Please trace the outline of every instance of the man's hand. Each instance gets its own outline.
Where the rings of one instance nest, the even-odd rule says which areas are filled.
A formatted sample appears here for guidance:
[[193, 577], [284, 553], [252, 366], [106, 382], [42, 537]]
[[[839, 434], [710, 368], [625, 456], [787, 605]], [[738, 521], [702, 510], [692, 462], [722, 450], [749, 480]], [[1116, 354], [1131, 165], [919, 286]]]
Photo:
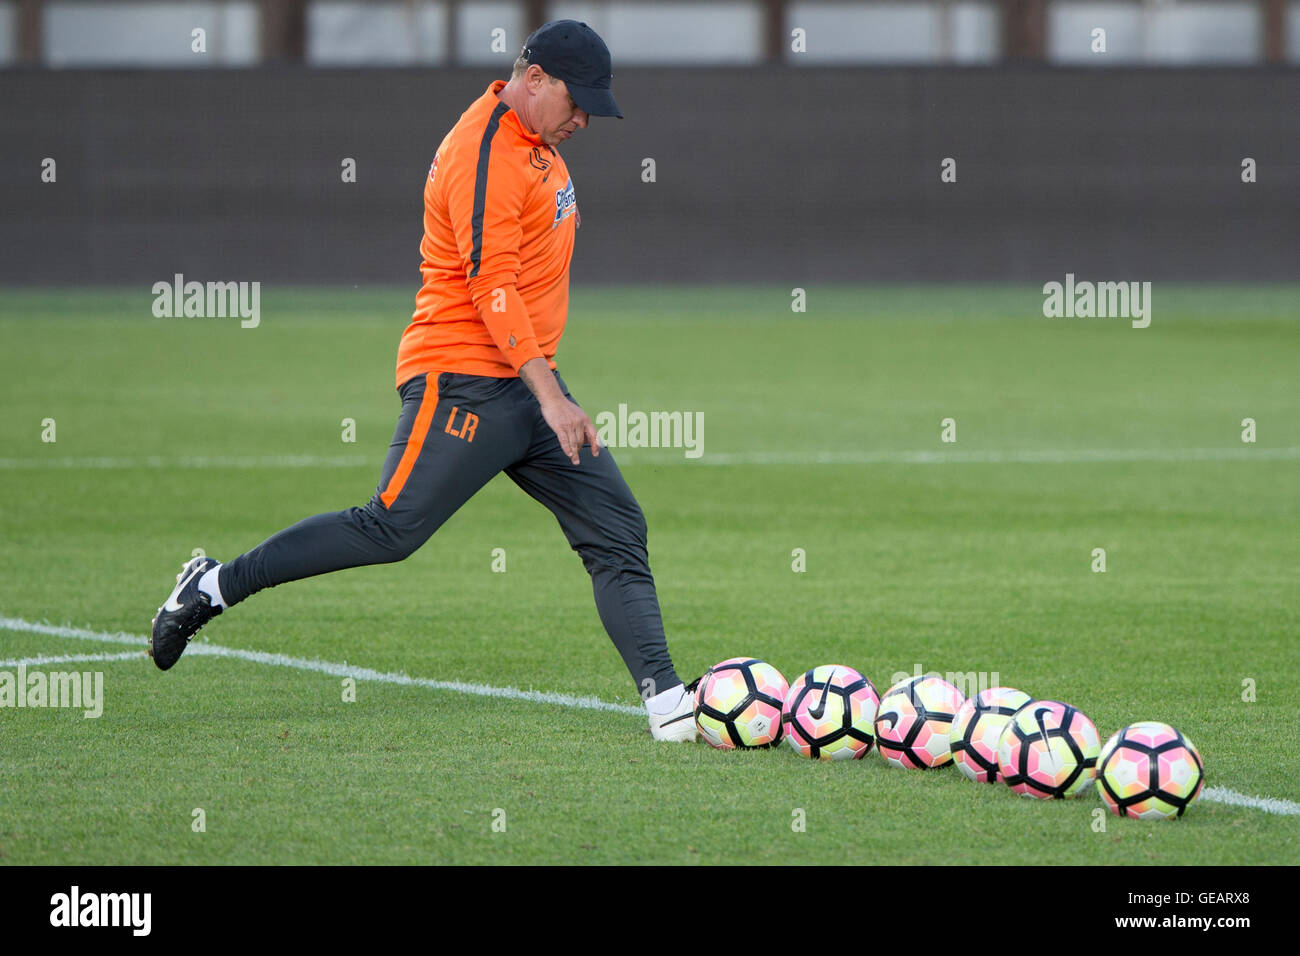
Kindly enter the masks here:
[[579, 450], [585, 444], [590, 444], [593, 456], [599, 455], [599, 444], [596, 430], [592, 421], [578, 405], [562, 395], [558, 399], [547, 401], [539, 400], [543, 417], [558, 437], [563, 451], [575, 465], [579, 464]]
[[599, 441], [594, 423], [576, 403], [565, 397], [545, 359], [535, 358], [524, 364], [519, 371], [520, 377], [537, 399], [544, 419], [556, 435], [564, 453], [575, 465], [579, 464], [579, 451], [584, 444], [590, 444], [593, 456], [599, 455]]

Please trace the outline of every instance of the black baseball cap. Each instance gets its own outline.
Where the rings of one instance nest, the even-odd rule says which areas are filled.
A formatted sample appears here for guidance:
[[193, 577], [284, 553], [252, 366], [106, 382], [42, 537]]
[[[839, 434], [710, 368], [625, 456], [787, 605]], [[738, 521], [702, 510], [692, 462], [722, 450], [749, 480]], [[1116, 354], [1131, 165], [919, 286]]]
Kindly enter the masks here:
[[612, 75], [610, 51], [604, 42], [587, 24], [569, 19], [547, 22], [526, 39], [521, 55], [528, 63], [539, 65], [546, 73], [563, 81], [577, 106], [590, 115], [624, 117], [610, 91]]

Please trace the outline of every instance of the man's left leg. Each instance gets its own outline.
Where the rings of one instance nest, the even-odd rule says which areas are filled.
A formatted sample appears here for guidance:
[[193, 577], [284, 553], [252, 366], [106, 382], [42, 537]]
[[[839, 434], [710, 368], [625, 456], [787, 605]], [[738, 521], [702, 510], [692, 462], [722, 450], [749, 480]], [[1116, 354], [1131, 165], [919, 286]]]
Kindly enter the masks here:
[[601, 621], [627, 666], [650, 713], [655, 737], [685, 739], [694, 738], [693, 707], [669, 656], [657, 594], [648, 561], [646, 523], [640, 507], [607, 448], [594, 457], [589, 447], [583, 447], [577, 467], [564, 455], [556, 436], [537, 410], [533, 444], [527, 456], [504, 471], [518, 486], [553, 512], [571, 546], [579, 554], [592, 579], [594, 595]]

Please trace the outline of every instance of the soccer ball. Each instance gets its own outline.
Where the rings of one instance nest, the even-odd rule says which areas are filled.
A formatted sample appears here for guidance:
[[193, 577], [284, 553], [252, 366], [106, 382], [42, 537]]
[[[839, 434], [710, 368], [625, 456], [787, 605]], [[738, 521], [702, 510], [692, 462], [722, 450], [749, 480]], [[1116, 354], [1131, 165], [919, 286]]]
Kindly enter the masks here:
[[881, 700], [875, 721], [877, 744], [881, 755], [895, 767], [927, 769], [944, 765], [952, 760], [949, 738], [950, 726], [964, 699], [957, 687], [935, 675], [906, 678], [889, 689]]
[[758, 659], [737, 656], [712, 666], [698, 682], [695, 699], [695, 721], [701, 736], [713, 747], [720, 749], [771, 747], [782, 738], [781, 712], [789, 685], [776, 667]]
[[1097, 768], [1099, 794], [1103, 802], [1113, 814], [1141, 819], [1172, 819], [1182, 816], [1186, 808], [1199, 796], [1204, 781], [1203, 764], [1199, 753], [1192, 743], [1175, 728], [1161, 722], [1139, 722], [1126, 727], [1110, 738], [1102, 748]]
[[874, 742], [873, 727], [880, 697], [871, 681], [852, 668], [840, 665], [823, 665], [810, 670], [796, 679], [785, 699], [782, 717], [786, 742], [798, 753], [806, 757], [825, 760], [856, 759], [863, 757], [869, 752]]
[[999, 742], [999, 774], [1014, 791], [1026, 797], [1058, 799], [1077, 796], [1093, 783], [1100, 746], [1096, 727], [1084, 714], [1070, 705], [1054, 701], [1032, 701], [1019, 709], [1008, 722]]
[[966, 699], [957, 712], [950, 731], [950, 745], [954, 763], [972, 781], [994, 783], [998, 778], [998, 746], [1001, 735], [1012, 715], [1022, 706], [1033, 700], [1029, 695], [1013, 688], [997, 687], [984, 690], [975, 697]]

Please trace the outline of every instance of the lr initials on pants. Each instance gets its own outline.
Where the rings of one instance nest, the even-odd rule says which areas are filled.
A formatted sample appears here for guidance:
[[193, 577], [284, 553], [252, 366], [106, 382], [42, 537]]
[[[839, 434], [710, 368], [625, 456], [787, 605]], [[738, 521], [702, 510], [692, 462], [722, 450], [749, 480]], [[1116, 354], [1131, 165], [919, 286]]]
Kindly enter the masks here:
[[468, 442], [472, 443], [479, 419], [477, 415], [467, 412], [464, 416], [459, 430], [454, 429], [459, 406], [453, 406], [444, 430], [448, 434], [457, 437], [463, 438]]

